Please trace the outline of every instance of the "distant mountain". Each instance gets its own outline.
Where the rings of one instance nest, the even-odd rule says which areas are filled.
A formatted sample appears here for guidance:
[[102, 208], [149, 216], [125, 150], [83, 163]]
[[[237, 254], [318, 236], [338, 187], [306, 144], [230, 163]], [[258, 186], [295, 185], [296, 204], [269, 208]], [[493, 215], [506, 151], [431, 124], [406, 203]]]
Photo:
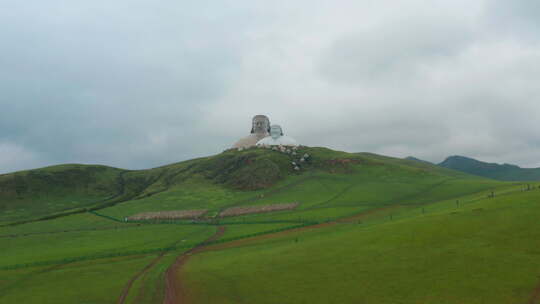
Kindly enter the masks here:
[[417, 158], [412, 156], [409, 156], [403, 159], [414, 161], [416, 161], [429, 164], [434, 164], [432, 163], [431, 162], [420, 159]]
[[442, 167], [480, 176], [505, 181], [535, 181], [540, 180], [540, 168], [522, 168], [518, 166], [510, 164], [500, 164], [483, 162], [478, 160], [462, 156], [451, 156], [438, 165]]

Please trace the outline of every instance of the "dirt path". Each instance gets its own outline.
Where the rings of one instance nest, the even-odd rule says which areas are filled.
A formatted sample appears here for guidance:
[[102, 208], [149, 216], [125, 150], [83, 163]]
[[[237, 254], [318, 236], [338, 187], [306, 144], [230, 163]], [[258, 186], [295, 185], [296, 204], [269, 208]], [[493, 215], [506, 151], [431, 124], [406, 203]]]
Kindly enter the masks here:
[[150, 263], [146, 266], [128, 281], [123, 290], [120, 297], [117, 302], [118, 304], [122, 304], [126, 302], [125, 301], [134, 282], [148, 271], [160, 261], [167, 252], [163, 251]]
[[[183, 279], [179, 276], [182, 266], [187, 263], [191, 255], [205, 251], [212, 251], [241, 246], [252, 242], [284, 236], [293, 233], [295, 233], [332, 226], [341, 223], [347, 223], [357, 221], [374, 214], [383, 213], [394, 208], [392, 207], [384, 207], [376, 209], [369, 210], [360, 214], [336, 221], [307, 226], [289, 230], [262, 235], [214, 245], [206, 246], [201, 246], [194, 248], [178, 257], [175, 263], [167, 270], [166, 277], [166, 295], [163, 304], [187, 304], [188, 291], [184, 288], [182, 283]], [[224, 233], [226, 227], [220, 226], [218, 232], [212, 237], [205, 242], [208, 242], [217, 239]]]
[[534, 290], [532, 295], [531, 296], [529, 301], [528, 304], [536, 304], [540, 303], [540, 283], [539, 283]]
[[193, 248], [184, 253], [177, 258], [174, 264], [169, 267], [166, 272], [166, 289], [165, 293], [164, 304], [168, 304], [185, 303], [186, 301], [187, 292], [183, 286], [182, 281], [177, 275], [184, 264], [187, 262], [191, 255], [195, 254], [204, 250], [204, 246], [206, 242], [210, 242], [216, 240], [224, 234], [226, 230], [226, 226], [219, 226], [215, 234], [205, 241], [196, 247]]
[[[125, 286], [117, 302], [118, 304], [122, 304], [126, 302], [125, 301], [135, 281], [137, 280], [151, 269], [164, 257], [167, 252], [168, 251], [164, 251], [159, 254], [159, 255], [140, 271], [133, 276], [128, 282]], [[175, 242], [172, 246], [175, 246], [182, 241], [185, 237]]]

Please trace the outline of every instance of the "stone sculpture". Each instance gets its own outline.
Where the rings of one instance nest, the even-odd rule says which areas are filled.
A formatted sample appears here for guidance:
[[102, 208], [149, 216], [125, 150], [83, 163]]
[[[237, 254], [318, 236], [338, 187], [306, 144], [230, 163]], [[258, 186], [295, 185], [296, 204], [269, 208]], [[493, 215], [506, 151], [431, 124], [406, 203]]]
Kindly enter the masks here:
[[239, 140], [232, 147], [238, 149], [248, 148], [256, 145], [258, 141], [268, 136], [270, 131], [270, 121], [268, 117], [264, 115], [255, 115], [252, 120], [252, 127], [250, 135]]
[[284, 135], [282, 129], [279, 125], [272, 125], [270, 128], [270, 136], [266, 137], [262, 139], [257, 142], [257, 146], [291, 146], [295, 147], [298, 146], [297, 141], [292, 138]]

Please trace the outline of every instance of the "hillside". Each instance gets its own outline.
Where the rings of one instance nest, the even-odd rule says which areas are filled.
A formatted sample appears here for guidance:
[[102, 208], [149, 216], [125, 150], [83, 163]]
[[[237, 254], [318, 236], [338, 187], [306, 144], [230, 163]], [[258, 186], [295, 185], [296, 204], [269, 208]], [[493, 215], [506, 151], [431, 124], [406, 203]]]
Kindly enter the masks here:
[[16, 221], [56, 214], [68, 210], [91, 206], [100, 202], [111, 200], [119, 195], [122, 191], [122, 178], [123, 170], [104, 166], [82, 165], [62, 165], [39, 169], [0, 175], [0, 224], [4, 221]]
[[[0, 175], [0, 223], [15, 223], [98, 209], [137, 199], [139, 204], [130, 204], [124, 212], [147, 211], [145, 209], [206, 208], [209, 200], [215, 205], [225, 200], [246, 200], [276, 186], [281, 187], [291, 183], [320, 179], [317, 175], [325, 173], [336, 179], [341, 176], [343, 187], [347, 184], [346, 179], [353, 179], [358, 175], [350, 174], [360, 170], [359, 174], [373, 179], [382, 174], [385, 179], [392, 180], [392, 175], [384, 176], [396, 170], [411, 175], [417, 174], [424, 180], [431, 176], [436, 179], [461, 178], [472, 178], [458, 172], [440, 168], [427, 163], [418, 163], [367, 153], [348, 153], [330, 150], [325, 148], [313, 148], [303, 147], [295, 155], [264, 149], [252, 149], [240, 152], [235, 150], [230, 150], [214, 156], [191, 160], [151, 169], [131, 171], [103, 166], [87, 165], [64, 165]], [[158, 207], [153, 205], [158, 201], [172, 202]], [[301, 163], [300, 158], [307, 153], [310, 157]], [[291, 162], [296, 162], [300, 170], [295, 170]]]
[[[519, 302], [533, 291], [537, 273], [535, 222], [537, 212], [538, 184], [524, 193], [523, 184], [496, 181], [421, 162], [367, 153], [349, 153], [314, 147], [302, 147], [294, 153], [263, 149], [229, 150], [219, 154], [146, 170], [133, 171], [97, 166], [68, 165], [3, 175], [2, 205], [0, 238], [0, 303], [163, 303], [166, 297], [190, 294], [190, 299], [182, 298], [183, 303], [234, 303], [238, 302], [265, 303], [331, 302], [330, 297], [341, 303], [482, 303], [500, 303]], [[172, 211], [201, 211], [202, 217], [187, 219], [125, 221], [136, 214]], [[478, 261], [504, 261], [499, 267], [481, 266]], [[480, 276], [494, 292], [489, 293], [474, 279]], [[500, 277], [511, 277], [512, 285], [500, 285]], [[265, 210], [269, 212], [234, 213], [230, 210]], [[515, 254], [503, 249], [506, 244], [517, 250]], [[481, 301], [471, 301], [477, 289]], [[462, 285], [475, 288], [457, 292]], [[14, 185], [26, 184], [17, 191]], [[335, 282], [352, 282], [339, 286]], [[293, 208], [275, 209], [284, 205]], [[262, 273], [255, 279], [252, 273]], [[429, 284], [441, 280], [441, 285]]]
[[236, 303], [238, 298], [248, 303], [429, 303], [433, 304], [446, 303], [458, 304], [465, 303], [540, 303], [540, 282], [538, 276], [540, 265], [539, 250], [535, 240], [540, 239], [540, 208], [537, 202], [540, 190], [526, 192], [517, 192], [492, 199], [486, 198], [468, 202], [460, 207], [442, 202], [431, 205], [424, 213], [422, 208], [394, 214], [393, 219], [387, 215], [357, 217], [355, 221], [332, 224], [316, 229], [299, 230], [278, 234], [271, 240], [262, 237], [238, 241], [231, 244], [214, 246], [192, 258], [182, 273], [188, 289], [192, 291], [187, 298], [187, 303]]
[[451, 156], [438, 165], [439, 166], [464, 172], [470, 174], [503, 181], [536, 181], [540, 180], [540, 168], [520, 168], [519, 166], [508, 164], [500, 164], [483, 162], [478, 160], [462, 156]]

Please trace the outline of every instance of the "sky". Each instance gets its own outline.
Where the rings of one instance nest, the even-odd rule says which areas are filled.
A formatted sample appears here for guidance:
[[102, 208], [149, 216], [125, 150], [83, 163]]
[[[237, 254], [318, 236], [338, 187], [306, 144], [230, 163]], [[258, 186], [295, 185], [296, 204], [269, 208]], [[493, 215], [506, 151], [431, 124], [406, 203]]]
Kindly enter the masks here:
[[413, 156], [438, 163], [451, 155], [463, 155], [490, 162], [511, 163], [526, 167], [540, 167], [540, 2], [536, 0], [455, 0], [329, 1], [313, 0], [277, 1], [257, 0], [188, 1], [170, 0], [29, 0], [25, 1], [5, 0], [0, 2], [0, 173], [66, 163], [101, 164], [130, 169], [142, 169], [218, 153], [230, 147], [236, 140], [249, 134], [252, 116], [263, 113], [301, 144], [354, 152], [370, 152], [397, 157]]

